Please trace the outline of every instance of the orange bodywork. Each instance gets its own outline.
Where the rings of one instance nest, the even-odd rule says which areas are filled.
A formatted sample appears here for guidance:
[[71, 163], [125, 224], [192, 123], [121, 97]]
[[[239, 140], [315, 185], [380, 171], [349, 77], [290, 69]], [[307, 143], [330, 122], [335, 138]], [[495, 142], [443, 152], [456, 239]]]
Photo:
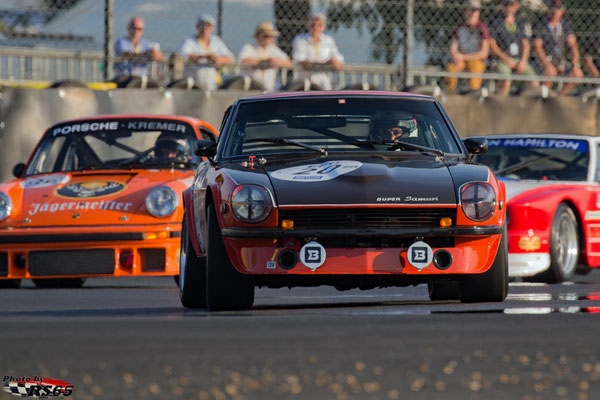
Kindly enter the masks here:
[[[12, 180], [0, 185], [0, 190], [12, 199], [12, 209], [9, 217], [0, 222], [0, 272], [0, 279], [55, 278], [67, 278], [97, 276], [136, 276], [177, 275], [179, 271], [178, 258], [183, 210], [182, 192], [193, 183], [195, 171], [178, 169], [112, 169], [38, 174]], [[146, 209], [145, 200], [149, 192], [158, 186], [171, 188], [178, 196], [177, 209], [169, 216], [162, 218], [153, 217]], [[155, 118], [183, 122], [192, 126], [198, 140], [203, 138], [202, 131], [209, 131], [216, 136], [217, 132], [211, 125], [196, 119], [183, 117], [136, 115], [93, 117], [94, 121], [114, 118], [148, 120]], [[92, 194], [78, 198], [78, 191], [84, 190]]]
[[[436, 268], [432, 263], [420, 270], [410, 264], [407, 259], [407, 247], [398, 248], [392, 247], [381, 248], [369, 247], [326, 247], [326, 260], [322, 266], [315, 270], [311, 270], [298, 261], [296, 268], [288, 270], [271, 267], [282, 250], [289, 249], [298, 254], [301, 246], [298, 240], [284, 240], [273, 238], [241, 238], [224, 236], [224, 241], [230, 261], [239, 272], [252, 275], [395, 275], [411, 275], [415, 276], [467, 274], [478, 274], [486, 272], [492, 265], [496, 257], [502, 234], [490, 235], [455, 235], [453, 247], [432, 247], [433, 252], [442, 249], [448, 251], [452, 258], [451, 266], [446, 269]], [[493, 187], [498, 199], [493, 217], [483, 222], [478, 222], [468, 219], [463, 212], [461, 206], [446, 206], [438, 208], [451, 208], [456, 211], [456, 218], [449, 230], [461, 228], [503, 226], [506, 214], [505, 193], [505, 186], [491, 175], [488, 183]], [[248, 224], [238, 221], [231, 212], [219, 213], [220, 227], [235, 227], [245, 229], [278, 228], [278, 212], [282, 210], [306, 209], [306, 206], [276, 206], [267, 219], [259, 224]], [[230, 193], [236, 186], [230, 179], [225, 179], [219, 189], [214, 191], [213, 195], [217, 205], [225, 200], [218, 195], [219, 192]], [[362, 208], [390, 208], [390, 205], [366, 205]], [[321, 209], [341, 209], [345, 206], [320, 206], [314, 207]], [[420, 206], [395, 206], [399, 208], [411, 208], [416, 210]], [[428, 242], [429, 238], [425, 237], [424, 242]]]

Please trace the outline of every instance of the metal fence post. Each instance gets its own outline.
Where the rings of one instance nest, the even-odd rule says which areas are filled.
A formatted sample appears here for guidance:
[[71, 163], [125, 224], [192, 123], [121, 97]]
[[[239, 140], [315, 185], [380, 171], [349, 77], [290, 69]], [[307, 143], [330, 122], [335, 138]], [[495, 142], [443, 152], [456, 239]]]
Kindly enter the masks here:
[[403, 82], [404, 88], [406, 88], [413, 85], [413, 78], [410, 69], [412, 65], [412, 53], [414, 46], [413, 42], [414, 40], [414, 0], [407, 0], [406, 15], [406, 23], [404, 35], [403, 64], [404, 62], [403, 73]]
[[218, 0], [217, 11], [217, 36], [222, 37], [222, 22], [223, 8], [223, 4], [222, 0]]
[[113, 75], [113, 67], [112, 63], [114, 58], [114, 50], [112, 45], [113, 39], [113, 26], [114, 4], [114, 0], [105, 0], [105, 26], [104, 49], [104, 63], [103, 76], [105, 80], [109, 80]]

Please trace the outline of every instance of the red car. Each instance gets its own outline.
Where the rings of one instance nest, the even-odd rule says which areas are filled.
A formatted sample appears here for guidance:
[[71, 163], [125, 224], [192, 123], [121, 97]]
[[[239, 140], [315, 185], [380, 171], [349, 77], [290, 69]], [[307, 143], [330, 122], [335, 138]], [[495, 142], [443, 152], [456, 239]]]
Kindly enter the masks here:
[[505, 215], [504, 188], [488, 167], [471, 162], [471, 154], [486, 151], [486, 139], [460, 139], [440, 104], [431, 97], [389, 92], [340, 91], [273, 94], [237, 100], [226, 112], [218, 142], [200, 141], [196, 143], [195, 152], [209, 159], [198, 167], [193, 186], [184, 192], [184, 213], [180, 257], [180, 298], [185, 307], [207, 307], [212, 310], [245, 309], [252, 307], [255, 286], [280, 287], [331, 285], [340, 290], [428, 284], [431, 300], [453, 299], [465, 302], [502, 301], [507, 294], [508, 282], [504, 219]]
[[508, 223], [509, 275], [513, 277], [521, 277], [550, 283], [570, 280], [576, 272], [588, 272], [592, 267], [600, 267], [600, 167], [598, 156], [600, 149], [600, 139], [592, 136], [556, 134], [513, 134], [487, 136], [489, 151], [476, 157], [478, 161], [488, 165], [506, 186]]

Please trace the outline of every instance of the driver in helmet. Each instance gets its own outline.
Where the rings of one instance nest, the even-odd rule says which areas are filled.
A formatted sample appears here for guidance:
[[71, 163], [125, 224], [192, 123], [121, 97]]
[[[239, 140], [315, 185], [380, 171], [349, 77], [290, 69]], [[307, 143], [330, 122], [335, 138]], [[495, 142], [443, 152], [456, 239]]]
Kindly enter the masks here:
[[191, 161], [191, 155], [189, 143], [184, 137], [167, 132], [163, 132], [157, 139], [155, 145], [155, 160], [161, 162], [187, 162]]
[[372, 133], [373, 139], [383, 142], [394, 141], [398, 140], [404, 137], [408, 137], [411, 132], [409, 127], [401, 124], [402, 121], [394, 120], [388, 120], [386, 121], [379, 121], [375, 124]]

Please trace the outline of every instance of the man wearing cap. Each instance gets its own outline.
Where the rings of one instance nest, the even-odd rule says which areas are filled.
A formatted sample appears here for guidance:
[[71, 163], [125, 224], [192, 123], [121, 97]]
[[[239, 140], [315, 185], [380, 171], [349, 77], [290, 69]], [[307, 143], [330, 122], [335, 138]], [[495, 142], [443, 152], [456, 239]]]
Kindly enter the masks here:
[[308, 24], [308, 32], [297, 36], [294, 40], [292, 47], [292, 60], [294, 64], [304, 68], [298, 75], [299, 79], [306, 79], [326, 90], [331, 90], [332, 86], [330, 74], [323, 70], [339, 70], [343, 68], [344, 64], [344, 57], [339, 51], [333, 38], [324, 33], [326, 26], [326, 16], [320, 13], [317, 13], [310, 17]]
[[216, 90], [217, 86], [217, 68], [227, 64], [233, 63], [234, 59], [233, 55], [222, 40], [218, 37], [212, 34], [216, 20], [211, 15], [202, 14], [197, 22], [197, 34], [187, 38], [183, 41], [180, 48], [180, 52], [183, 56], [186, 63], [184, 74], [185, 78], [192, 77], [198, 86], [205, 90]]
[[[524, 74], [530, 76], [536, 76], [535, 72], [528, 61], [530, 54], [530, 43], [525, 32], [524, 26], [521, 21], [516, 15], [519, 8], [519, 4], [518, 0], [504, 0], [503, 15], [498, 17], [490, 26], [490, 48], [493, 54], [496, 58], [496, 68], [498, 73], [506, 75], [517, 74]], [[508, 95], [511, 87], [511, 80], [505, 80], [499, 84], [499, 94], [504, 95]]]
[[[582, 78], [583, 76], [580, 63], [580, 55], [576, 37], [569, 21], [564, 16], [564, 8], [559, 0], [551, 0], [549, 6], [549, 11], [547, 15], [539, 20], [534, 27], [533, 32], [533, 47], [536, 58], [534, 61], [534, 66], [539, 74], [554, 77], [559, 75]], [[569, 93], [574, 89], [575, 84], [564, 84], [560, 93], [564, 95]], [[569, 47], [570, 57], [570, 64], [566, 58], [566, 48]], [[545, 85], [551, 87], [552, 83], [546, 81]]]
[[147, 61], [157, 61], [161, 60], [163, 56], [158, 43], [154, 43], [142, 38], [145, 26], [144, 21], [141, 17], [134, 17], [129, 21], [128, 28], [128, 36], [116, 40], [114, 47], [115, 55], [120, 61], [115, 64], [115, 76], [125, 76], [129, 75], [142, 76], [150, 74]]
[[277, 68], [283, 68], [291, 66], [290, 58], [279, 48], [274, 44], [275, 38], [279, 36], [279, 32], [275, 30], [273, 24], [269, 22], [262, 22], [256, 27], [254, 36], [256, 40], [257, 44], [253, 45], [249, 43], [243, 46], [238, 57], [243, 68], [242, 71], [244, 75], [262, 83], [267, 91], [274, 91], [276, 88]]
[[[486, 61], [489, 54], [489, 42], [490, 36], [488, 26], [480, 20], [481, 3], [480, 0], [467, 0], [465, 4], [464, 21], [455, 28], [451, 41], [450, 50], [452, 61], [448, 66], [448, 72], [461, 72], [465, 70], [472, 73], [484, 73], [486, 66]], [[457, 85], [457, 78], [449, 77], [447, 80], [447, 88], [450, 93], [455, 92]], [[482, 78], [470, 78], [469, 82], [471, 90], [478, 90], [481, 86]]]

